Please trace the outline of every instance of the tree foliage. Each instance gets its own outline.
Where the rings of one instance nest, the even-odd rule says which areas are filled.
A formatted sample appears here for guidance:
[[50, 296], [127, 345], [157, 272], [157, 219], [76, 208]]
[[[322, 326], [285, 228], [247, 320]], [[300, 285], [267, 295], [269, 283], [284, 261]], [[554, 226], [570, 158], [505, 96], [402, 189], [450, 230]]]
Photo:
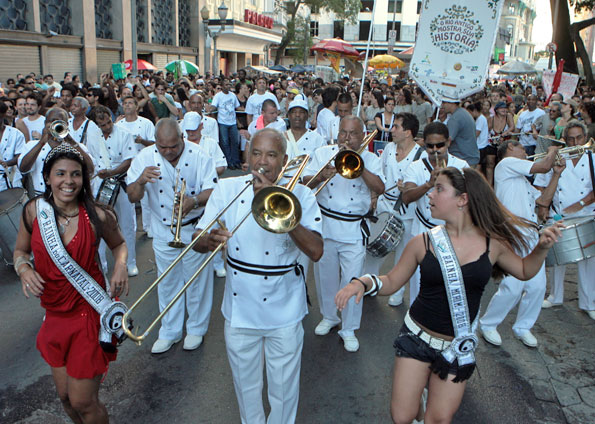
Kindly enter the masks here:
[[[308, 9], [321, 12], [324, 10], [334, 12], [337, 20], [346, 21], [353, 24], [357, 22], [358, 13], [361, 7], [361, 0], [296, 0], [290, 1], [276, 0], [275, 7], [278, 11], [284, 12], [287, 18], [287, 30], [284, 34], [276, 53], [275, 60], [275, 64], [279, 63], [283, 54], [285, 49], [293, 42], [299, 44], [301, 43], [303, 49], [304, 44], [311, 43], [309, 31], [304, 31], [305, 26], [303, 22], [306, 20], [309, 28], [309, 18], [306, 19]], [[303, 52], [299, 54], [303, 55]]]

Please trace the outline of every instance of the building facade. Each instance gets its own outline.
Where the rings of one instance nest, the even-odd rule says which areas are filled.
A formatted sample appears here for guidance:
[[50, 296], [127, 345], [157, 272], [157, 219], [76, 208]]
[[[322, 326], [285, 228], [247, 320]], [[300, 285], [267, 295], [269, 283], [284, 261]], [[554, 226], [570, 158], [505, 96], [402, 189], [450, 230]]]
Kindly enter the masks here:
[[504, 4], [500, 21], [499, 30], [496, 40], [494, 55], [494, 62], [500, 62], [519, 59], [520, 61], [532, 62], [535, 52], [535, 45], [532, 41], [533, 22], [536, 16], [535, 0], [506, 0]]
[[[66, 71], [95, 83], [101, 73], [111, 71], [111, 64], [125, 61], [132, 58], [133, 35], [136, 35], [138, 57], [148, 61], [161, 70], [171, 60], [184, 59], [197, 63], [202, 73], [205, 69], [205, 45], [209, 64], [215, 52], [212, 37], [206, 36], [205, 23], [201, 18], [200, 10], [205, 6], [210, 14], [208, 25], [214, 35], [221, 26], [216, 12], [221, 3], [214, 0], [4, 0], [0, 3], [0, 62], [0, 82], [21, 73], [51, 74], [60, 81]], [[225, 29], [217, 35], [220, 69], [229, 73], [245, 65], [265, 63], [266, 46], [281, 41], [282, 21], [274, 12], [274, 0], [225, 0], [229, 9]], [[264, 27], [262, 19], [247, 19], [246, 9], [252, 12], [249, 16], [262, 15], [269, 17], [275, 24]], [[132, 27], [133, 13], [136, 20], [136, 28]]]

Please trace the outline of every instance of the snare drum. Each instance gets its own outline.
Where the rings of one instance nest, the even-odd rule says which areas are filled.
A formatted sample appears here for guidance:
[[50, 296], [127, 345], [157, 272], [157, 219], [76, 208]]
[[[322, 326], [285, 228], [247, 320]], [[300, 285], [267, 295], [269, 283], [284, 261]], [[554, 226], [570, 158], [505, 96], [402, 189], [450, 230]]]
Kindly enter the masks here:
[[378, 220], [370, 224], [370, 240], [367, 247], [367, 252], [376, 257], [384, 257], [396, 249], [397, 246], [401, 240], [404, 230], [404, 225], [401, 219], [392, 213], [388, 212], [382, 212], [377, 215]]
[[18, 232], [23, 207], [28, 200], [26, 192], [23, 188], [15, 188], [5, 190], [0, 192], [0, 248], [2, 252], [2, 256], [5, 263], [8, 265], [13, 265], [13, 254]]
[[575, 263], [595, 256], [595, 217], [580, 217], [565, 219], [564, 224], [567, 228], [561, 229], [562, 237], [553, 246], [549, 251], [546, 260], [546, 266], [554, 266]]
[[96, 199], [97, 202], [114, 208], [118, 196], [121, 183], [118, 177], [110, 177], [103, 180], [100, 186]]

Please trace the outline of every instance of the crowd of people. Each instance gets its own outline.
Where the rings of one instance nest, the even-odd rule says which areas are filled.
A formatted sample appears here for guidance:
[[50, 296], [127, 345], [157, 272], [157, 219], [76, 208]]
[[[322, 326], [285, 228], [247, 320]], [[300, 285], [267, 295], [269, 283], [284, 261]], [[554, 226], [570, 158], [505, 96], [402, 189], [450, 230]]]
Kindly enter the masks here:
[[[381, 79], [325, 81], [310, 74], [250, 75], [243, 69], [230, 76], [190, 75], [175, 79], [173, 73], [145, 72], [115, 81], [106, 73], [95, 86], [67, 72], [59, 83], [52, 76], [20, 75], [6, 81], [0, 92], [0, 127], [3, 175], [0, 190], [23, 187], [31, 199], [24, 208], [14, 255], [15, 270], [21, 279], [23, 294], [38, 296], [47, 313], [36, 344], [50, 368], [65, 411], [74, 422], [108, 422], [107, 411], [98, 398], [99, 383], [110, 361], [114, 361], [121, 334], [104, 320], [128, 291], [128, 278], [140, 274], [136, 263], [137, 221], [152, 244], [158, 275], [162, 275], [182, 250], [171, 243], [176, 224], [180, 243], [197, 243], [158, 286], [159, 309], [163, 311], [213, 249], [226, 246], [165, 315], [151, 353], [161, 354], [183, 339], [183, 350], [199, 349], [209, 328], [215, 276], [226, 279], [221, 310], [225, 319], [225, 343], [243, 424], [266, 422], [262, 399], [263, 369], [266, 365], [271, 423], [294, 423], [298, 404], [304, 316], [309, 312], [305, 279], [312, 263], [320, 317], [314, 333], [324, 338], [337, 326], [346, 352], [358, 352], [363, 296], [387, 295], [390, 307], [402, 305], [405, 284], [409, 283], [409, 310], [395, 341], [395, 360], [391, 413], [394, 422], [451, 422], [475, 365], [476, 330], [493, 346], [504, 343], [496, 328], [517, 303], [519, 311], [513, 327], [514, 335], [530, 348], [539, 344], [531, 331], [542, 308], [558, 307], [564, 300], [564, 264], [555, 264], [548, 298], [544, 259], [564, 229], [554, 218], [595, 217], [595, 176], [592, 151], [568, 156], [560, 153], [560, 147], [586, 146], [595, 131], [595, 91], [581, 84], [569, 99], [557, 93], [547, 99], [542, 86], [532, 81], [488, 81], [483, 91], [459, 102], [444, 102], [436, 109], [417, 86], [405, 77], [389, 82]], [[301, 207], [301, 221], [287, 233], [274, 233], [261, 227], [251, 214], [251, 202], [260, 191], [284, 180], [283, 165], [290, 159], [308, 160], [293, 191]], [[396, 217], [403, 232], [393, 254], [379, 257], [367, 249], [379, 216], [386, 213]], [[595, 321], [595, 257], [578, 260], [579, 307]], [[502, 280], [485, 313], [478, 312], [482, 293], [491, 277]], [[344, 151], [354, 151], [358, 169], [346, 173], [334, 159]], [[106, 251], [108, 247], [115, 261], [109, 280]], [[387, 275], [378, 275], [387, 259], [393, 267]], [[230, 177], [226, 170], [242, 170], [242, 176]]]

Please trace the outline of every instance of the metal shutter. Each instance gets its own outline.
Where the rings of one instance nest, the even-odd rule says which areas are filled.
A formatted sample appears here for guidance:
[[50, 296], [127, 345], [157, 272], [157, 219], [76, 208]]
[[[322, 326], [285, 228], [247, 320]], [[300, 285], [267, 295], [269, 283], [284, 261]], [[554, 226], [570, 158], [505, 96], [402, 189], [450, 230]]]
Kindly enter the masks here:
[[[17, 74], [21, 73], [25, 75], [30, 72], [34, 72], [38, 75], [41, 73], [40, 68], [40, 60], [39, 47], [35, 46], [7, 45], [5, 44], [0, 44], [0, 68], [0, 81], [6, 81], [7, 78], [15, 78]], [[56, 80], [60, 80], [57, 75]]]
[[181, 55], [181, 59], [184, 60], [186, 60], [196, 64], [198, 64], [198, 62], [196, 56], [186, 55]]
[[168, 63], [172, 61], [177, 60], [179, 59], [179, 55], [175, 54], [168, 54], [167, 57], [167, 63]]
[[82, 81], [82, 66], [81, 49], [77, 48], [66, 48], [48, 47], [48, 57], [49, 73], [54, 75], [56, 80], [61, 80], [65, 72], [72, 72], [73, 75], [79, 75]]
[[112, 68], [111, 65], [115, 63], [119, 63], [121, 60], [120, 51], [106, 50], [97, 50], [97, 74], [99, 78], [102, 73], [106, 72], [110, 72]]
[[168, 62], [167, 56], [166, 54], [162, 54], [154, 53], [153, 56], [153, 65], [159, 69], [159, 70], [163, 70], [165, 66]]

